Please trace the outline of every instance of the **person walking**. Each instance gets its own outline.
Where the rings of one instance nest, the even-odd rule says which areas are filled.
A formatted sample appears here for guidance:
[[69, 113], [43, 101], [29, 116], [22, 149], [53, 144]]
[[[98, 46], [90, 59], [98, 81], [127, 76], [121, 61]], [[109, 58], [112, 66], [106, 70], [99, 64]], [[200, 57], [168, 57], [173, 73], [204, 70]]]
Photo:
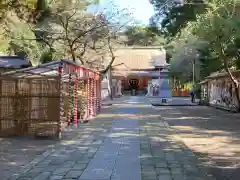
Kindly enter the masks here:
[[196, 102], [195, 101], [195, 94], [194, 87], [193, 87], [190, 92], [191, 100], [192, 103]]

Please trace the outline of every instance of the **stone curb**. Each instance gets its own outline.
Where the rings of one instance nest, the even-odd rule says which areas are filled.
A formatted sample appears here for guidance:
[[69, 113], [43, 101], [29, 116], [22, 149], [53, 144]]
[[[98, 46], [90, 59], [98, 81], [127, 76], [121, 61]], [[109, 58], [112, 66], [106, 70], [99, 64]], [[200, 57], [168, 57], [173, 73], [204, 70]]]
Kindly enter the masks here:
[[212, 108], [218, 109], [224, 111], [226, 111], [232, 113], [238, 113], [237, 109], [233, 108], [232, 109], [226, 108], [218, 105], [212, 104], [207, 105]]
[[157, 104], [151, 103], [151, 105], [156, 107], [159, 106], [200, 106], [197, 104], [159, 104], [161, 103]]
[[105, 106], [112, 106], [114, 104], [112, 103], [103, 103], [100, 105]]
[[157, 103], [152, 101], [150, 98], [146, 98], [146, 99], [151, 105], [152, 106], [156, 107], [159, 106], [199, 106], [199, 103], [185, 103], [179, 104], [169, 103], [163, 104], [165, 103], [157, 102]]

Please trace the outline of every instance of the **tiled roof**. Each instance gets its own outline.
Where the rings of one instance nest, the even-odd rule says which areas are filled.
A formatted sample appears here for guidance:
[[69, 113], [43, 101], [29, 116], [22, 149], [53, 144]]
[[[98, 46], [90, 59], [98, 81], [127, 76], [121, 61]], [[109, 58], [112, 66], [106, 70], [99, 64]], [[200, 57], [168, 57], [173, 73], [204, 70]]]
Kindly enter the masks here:
[[[223, 71], [225, 72], [217, 72], [213, 73], [205, 78], [206, 79], [213, 79], [222, 77], [226, 77], [229, 76], [227, 72]], [[231, 71], [232, 75], [237, 76], [239, 76], [240, 74], [240, 70], [233, 70]]]
[[[121, 48], [115, 51], [115, 54], [116, 58], [113, 64], [114, 69], [117, 70], [117, 69], [120, 70], [126, 69], [124, 70], [139, 69], [150, 69], [154, 68], [154, 62], [152, 62], [156, 59], [157, 59], [158, 62], [155, 62], [155, 63], [160, 64], [165, 64], [166, 62], [165, 58], [162, 58], [163, 56], [163, 52], [159, 49], [161, 48], [154, 48], [142, 47], [140, 48]], [[155, 58], [159, 56], [161, 58], [157, 58]]]
[[22, 59], [21, 57], [15, 56], [0, 56], [0, 68], [20, 68], [24, 66], [25, 66], [25, 67], [29, 65], [29, 66], [31, 65], [28, 60]]

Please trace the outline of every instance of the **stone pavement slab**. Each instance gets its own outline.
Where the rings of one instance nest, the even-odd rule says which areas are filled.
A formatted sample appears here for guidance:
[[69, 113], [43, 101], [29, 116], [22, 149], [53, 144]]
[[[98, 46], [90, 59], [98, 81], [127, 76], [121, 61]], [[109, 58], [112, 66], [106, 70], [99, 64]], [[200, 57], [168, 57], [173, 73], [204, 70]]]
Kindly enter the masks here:
[[68, 132], [75, 136], [74, 139], [62, 141], [52, 152], [21, 174], [15, 176], [17, 180], [37, 179], [46, 180], [56, 179], [61, 180], [73, 179], [84, 180], [174, 180], [199, 180], [207, 180], [207, 178], [200, 168], [194, 155], [191, 151], [171, 137], [171, 132], [167, 124], [158, 116], [156, 111], [149, 104], [148, 100], [143, 97], [124, 97], [119, 99], [112, 107], [107, 107], [108, 110], [103, 113], [95, 120], [76, 129]]
[[[128, 180], [135, 179], [140, 179], [140, 163], [139, 159], [140, 151], [140, 141], [138, 135], [138, 123], [137, 119], [133, 120], [125, 119], [120, 119], [116, 118], [113, 123], [111, 132], [106, 138], [104, 142], [95, 155], [93, 159], [82, 175], [79, 180], [96, 179], [124, 179]], [[129, 174], [129, 168], [133, 169]], [[131, 164], [131, 166], [128, 165]]]

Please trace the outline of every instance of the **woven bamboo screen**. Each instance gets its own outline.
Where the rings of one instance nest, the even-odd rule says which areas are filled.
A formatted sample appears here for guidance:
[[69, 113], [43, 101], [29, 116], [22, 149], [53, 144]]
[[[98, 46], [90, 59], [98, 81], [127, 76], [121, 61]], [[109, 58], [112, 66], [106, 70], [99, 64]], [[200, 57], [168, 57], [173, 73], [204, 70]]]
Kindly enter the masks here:
[[42, 77], [40, 78], [28, 78], [24, 79], [18, 78], [1, 78], [0, 81], [0, 136], [23, 135], [30, 135], [53, 136], [58, 136], [59, 130], [59, 108], [60, 101], [59, 78], [52, 78]]

